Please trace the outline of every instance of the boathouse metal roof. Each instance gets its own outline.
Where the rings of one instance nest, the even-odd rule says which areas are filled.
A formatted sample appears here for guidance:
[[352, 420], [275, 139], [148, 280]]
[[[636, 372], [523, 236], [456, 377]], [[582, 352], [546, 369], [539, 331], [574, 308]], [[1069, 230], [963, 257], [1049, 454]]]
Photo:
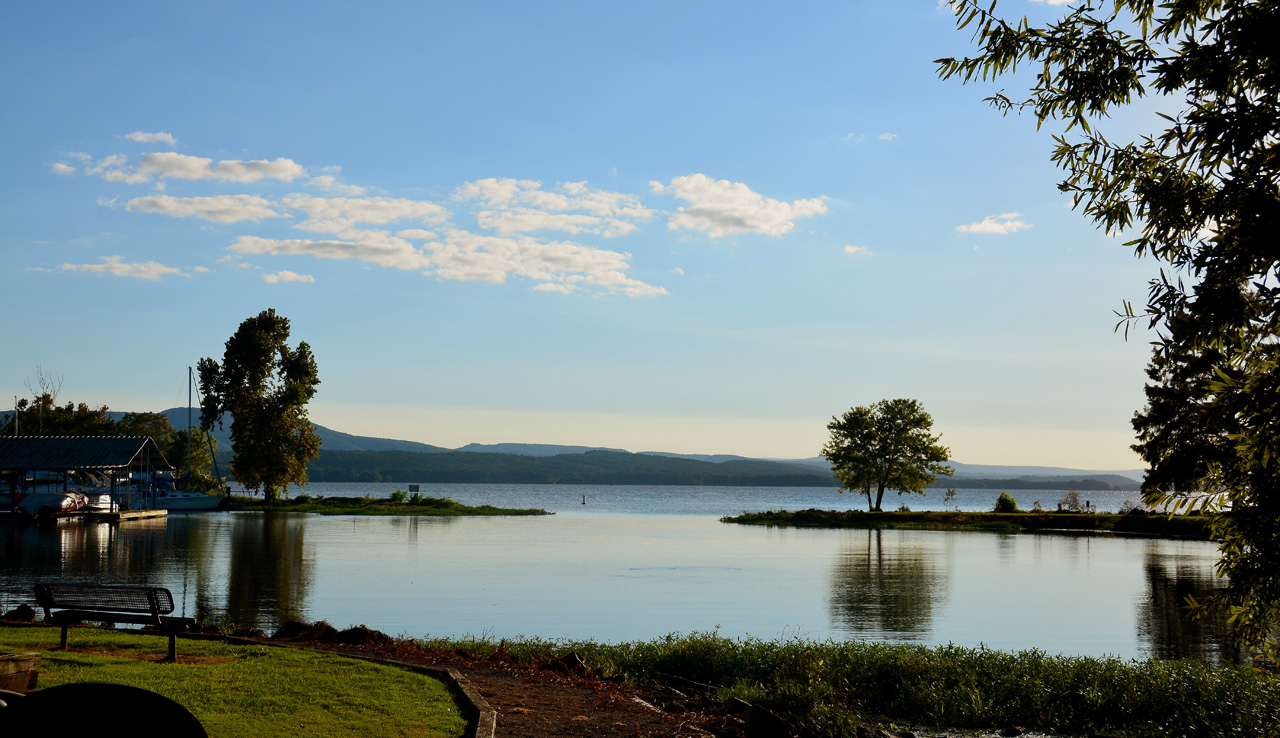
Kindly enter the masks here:
[[12, 437], [0, 437], [0, 472], [51, 471], [84, 470], [90, 471], [129, 470], [164, 471], [173, 468], [166, 460], [155, 442], [147, 436], [46, 436], [16, 436]]

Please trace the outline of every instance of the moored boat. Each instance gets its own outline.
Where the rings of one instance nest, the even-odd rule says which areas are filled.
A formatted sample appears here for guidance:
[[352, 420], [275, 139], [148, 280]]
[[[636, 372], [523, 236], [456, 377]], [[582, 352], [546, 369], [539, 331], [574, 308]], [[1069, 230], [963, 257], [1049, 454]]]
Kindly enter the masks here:
[[73, 512], [83, 509], [88, 503], [87, 497], [83, 493], [74, 491], [65, 492], [51, 492], [31, 493], [24, 496], [18, 504], [18, 511], [32, 518], [46, 517]]

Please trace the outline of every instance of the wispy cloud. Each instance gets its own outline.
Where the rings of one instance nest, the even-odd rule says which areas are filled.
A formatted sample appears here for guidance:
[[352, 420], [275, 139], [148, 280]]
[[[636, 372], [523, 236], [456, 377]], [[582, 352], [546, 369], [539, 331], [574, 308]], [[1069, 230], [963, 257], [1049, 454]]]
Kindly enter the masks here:
[[104, 263], [98, 264], [74, 264], [64, 263], [59, 268], [66, 271], [78, 271], [149, 280], [155, 281], [165, 275], [190, 276], [173, 267], [168, 267], [153, 261], [142, 263], [125, 263], [122, 256], [104, 257]]
[[154, 177], [189, 180], [206, 180], [241, 183], [251, 183], [266, 179], [290, 181], [306, 175], [306, 169], [289, 159], [241, 161], [237, 160], [223, 160], [215, 163], [213, 159], [180, 154], [173, 152], [157, 152], [143, 155], [140, 165], [131, 167], [127, 156], [117, 154], [106, 156], [93, 166], [85, 168], [88, 174], [102, 177], [106, 181], [134, 184], [146, 183]]
[[263, 280], [269, 284], [297, 282], [308, 283], [313, 283], [315, 280], [312, 275], [305, 275], [286, 270], [282, 270], [274, 274], [269, 274], [263, 275]]
[[450, 230], [442, 239], [429, 242], [420, 247], [385, 231], [365, 230], [350, 234], [347, 238], [328, 240], [291, 239], [276, 240], [249, 236], [240, 237], [231, 247], [235, 253], [257, 255], [305, 255], [321, 259], [357, 260], [390, 268], [419, 271], [442, 280], [505, 283], [511, 276], [532, 280], [539, 291], [570, 292], [582, 286], [594, 286], [610, 292], [633, 296], [651, 296], [667, 294], [667, 290], [625, 276], [631, 255], [563, 241], [548, 242], [525, 236], [510, 237], [481, 235], [459, 230]]
[[869, 255], [871, 252], [869, 248], [863, 246], [845, 245], [843, 248], [844, 252], [851, 255], [857, 255], [861, 254], [865, 255]]
[[454, 191], [454, 199], [460, 201], [478, 201], [482, 209], [475, 214], [481, 228], [505, 235], [551, 230], [574, 234], [591, 233], [609, 237], [621, 235], [634, 231], [639, 223], [652, 219], [654, 211], [642, 205], [635, 195], [590, 188], [586, 182], [563, 183], [556, 191], [542, 189], [541, 181], [489, 178], [466, 183]]
[[889, 142], [895, 140], [899, 138], [898, 134], [889, 132], [885, 132], [877, 135], [877, 140], [884, 142]]
[[290, 181], [306, 175], [306, 169], [290, 159], [240, 161], [236, 160], [224, 160], [214, 163], [212, 159], [169, 152], [145, 154], [142, 158], [142, 171], [165, 177], [190, 180], [212, 180], [242, 183], [248, 183], [266, 179]]
[[176, 146], [177, 142], [174, 136], [166, 132], [161, 132], [149, 133], [138, 131], [125, 135], [124, 138], [141, 143], [166, 143], [172, 146]]
[[76, 168], [64, 163], [59, 162], [57, 163], [53, 163], [49, 165], [50, 169], [56, 174], [63, 175], [72, 175], [76, 173]]
[[253, 195], [222, 195], [209, 197], [178, 198], [169, 196], [151, 196], [132, 199], [126, 205], [126, 210], [164, 215], [181, 218], [193, 217], [213, 222], [230, 223], [245, 221], [258, 221], [264, 218], [289, 217], [273, 209], [276, 204], [261, 197]]
[[307, 213], [308, 219], [294, 227], [301, 230], [322, 233], [341, 234], [363, 224], [382, 225], [403, 220], [409, 220], [430, 224], [447, 223], [450, 213], [446, 208], [430, 201], [385, 197], [345, 198], [340, 197], [324, 198], [291, 193], [282, 199], [284, 206]]
[[352, 197], [357, 197], [365, 195], [367, 191], [366, 188], [354, 185], [350, 185], [339, 182], [335, 176], [330, 174], [325, 174], [312, 177], [308, 180], [308, 185], [327, 192], [334, 194]]
[[1017, 219], [1021, 217], [1021, 213], [1006, 213], [998, 215], [988, 215], [981, 221], [965, 225], [955, 226], [955, 231], [978, 234], [984, 234], [1007, 235], [1016, 231], [1032, 227], [1032, 225]]
[[690, 203], [689, 207], [682, 207], [668, 219], [668, 227], [703, 231], [716, 238], [735, 233], [751, 232], [771, 236], [780, 236], [793, 230], [796, 219], [827, 213], [825, 198], [800, 199], [789, 203], [765, 197], [751, 190], [747, 185], [726, 180], [714, 180], [703, 174], [697, 173], [672, 179], [668, 186], [657, 182], [649, 183], [654, 192], [671, 194]]
[[86, 165], [86, 173], [91, 175], [98, 176], [109, 182], [120, 182], [130, 184], [136, 184], [148, 182], [151, 175], [147, 173], [128, 168], [128, 157], [121, 155], [110, 155], [101, 159], [95, 164], [91, 166]]

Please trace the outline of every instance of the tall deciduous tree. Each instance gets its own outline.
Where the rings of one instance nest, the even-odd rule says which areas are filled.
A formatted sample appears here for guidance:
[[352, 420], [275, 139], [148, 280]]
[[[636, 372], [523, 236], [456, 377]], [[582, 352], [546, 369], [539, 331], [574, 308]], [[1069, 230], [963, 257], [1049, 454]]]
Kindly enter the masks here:
[[[1276, 634], [1280, 621], [1280, 250], [1276, 245], [1280, 227], [1280, 0], [1194, 0], [1160, 3], [1150, 0], [1084, 0], [1043, 29], [1006, 21], [971, 0], [951, 0], [961, 27], [974, 23], [981, 53], [974, 58], [937, 60], [941, 77], [993, 79], [1028, 61], [1038, 67], [1034, 85], [1023, 100], [997, 94], [987, 99], [1000, 111], [1031, 109], [1040, 124], [1053, 118], [1067, 121], [1065, 134], [1057, 136], [1052, 158], [1067, 174], [1058, 189], [1071, 194], [1077, 208], [1107, 232], [1139, 231], [1129, 242], [1140, 256], [1152, 256], [1170, 268], [1151, 284], [1145, 310], [1136, 311], [1126, 302], [1120, 313], [1127, 332], [1131, 320], [1146, 319], [1159, 335], [1149, 374], [1148, 405], [1135, 419], [1139, 451], [1151, 467], [1143, 486], [1147, 503], [1185, 505], [1190, 501], [1215, 514], [1214, 535], [1223, 552], [1217, 569], [1228, 585], [1198, 607], [1225, 611], [1234, 621], [1235, 631], [1253, 650], [1277, 656]], [[1149, 91], [1161, 96], [1163, 128], [1130, 143], [1110, 141], [1091, 125]]]
[[202, 430], [208, 433], [226, 411], [232, 416], [230, 433], [234, 455], [231, 468], [236, 479], [248, 489], [262, 489], [265, 500], [275, 501], [279, 493], [287, 494], [289, 484], [306, 484], [306, 462], [318, 457], [320, 442], [308, 418], [306, 403], [314, 396], [319, 380], [316, 364], [307, 343], [301, 341], [295, 350], [288, 347], [289, 321], [269, 309], [244, 321], [226, 344], [222, 364], [206, 357], [198, 362], [201, 395]]
[[885, 489], [923, 494], [926, 487], [936, 481], [939, 474], [950, 476], [954, 471], [944, 463], [949, 459], [949, 449], [937, 443], [941, 436], [931, 436], [932, 418], [915, 399], [881, 400], [873, 406], [855, 407], [828, 423], [830, 439], [821, 452], [829, 461], [836, 476], [843, 484], [842, 489], [866, 494], [870, 510], [880, 511]]

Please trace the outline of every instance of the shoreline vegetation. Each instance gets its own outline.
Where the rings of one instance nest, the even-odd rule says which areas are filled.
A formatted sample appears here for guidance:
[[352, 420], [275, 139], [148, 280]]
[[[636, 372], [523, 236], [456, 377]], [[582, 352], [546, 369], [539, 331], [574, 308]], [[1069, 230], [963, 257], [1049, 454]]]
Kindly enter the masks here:
[[721, 522], [777, 527], [856, 528], [920, 529], [929, 530], [983, 530], [1000, 532], [1051, 531], [1125, 533], [1208, 540], [1211, 532], [1211, 518], [1197, 515], [1167, 515], [1141, 512], [1122, 514], [1098, 513], [1042, 512], [999, 513], [991, 512], [921, 511], [886, 511], [880, 512], [807, 509], [793, 512], [784, 510], [750, 513], [722, 517]]
[[689, 696], [700, 692], [729, 711], [744, 704], [769, 711], [787, 725], [791, 734], [855, 738], [863, 725], [887, 724], [894, 733], [909, 725], [928, 725], [949, 735], [953, 729], [1022, 729], [1142, 738], [1210, 738], [1245, 735], [1273, 738], [1280, 736], [1280, 679], [1249, 666], [1217, 666], [1195, 661], [1136, 660], [1053, 655], [1037, 650], [1007, 652], [952, 645], [933, 646], [862, 641], [811, 641], [800, 637], [768, 641], [752, 638], [730, 639], [713, 632], [669, 635], [649, 641], [613, 643], [523, 638], [513, 640], [429, 638], [417, 641], [423, 648], [462, 651], [484, 658], [499, 657], [534, 666], [579, 663], [596, 678], [662, 685]]
[[[362, 651], [401, 659], [442, 657], [490, 666], [508, 663], [653, 688], [660, 709], [671, 713], [710, 712], [749, 718], [762, 715], [789, 734], [853, 738], [868, 726], [885, 726], [895, 733], [909, 726], [919, 735], [960, 730], [1020, 729], [1133, 738], [1213, 738], [1244, 735], [1275, 738], [1280, 735], [1280, 680], [1254, 667], [1194, 662], [1063, 656], [1032, 650], [1009, 652], [950, 644], [937, 646], [859, 641], [812, 641], [800, 637], [771, 640], [721, 637], [717, 632], [674, 633], [651, 640], [610, 643], [520, 637], [496, 641], [491, 637], [393, 637], [361, 627], [341, 632], [321, 621], [311, 625], [287, 622], [268, 641], [323, 648], [342, 643], [347, 632], [361, 630]], [[56, 643], [57, 628], [0, 628], [0, 639], [10, 648], [25, 648], [33, 637]], [[79, 649], [90, 650], [96, 640], [156, 637], [84, 628], [78, 633]], [[223, 644], [187, 640], [182, 649], [189, 659], [205, 649], [226, 649]], [[52, 663], [89, 661], [79, 653], [45, 651]], [[172, 665], [144, 664], [167, 683]], [[289, 658], [296, 649], [269, 649], [261, 655]], [[292, 694], [275, 696], [288, 709], [292, 701], [312, 698]], [[94, 666], [87, 663], [80, 679], [99, 678]], [[267, 639], [261, 632], [238, 635]]]
[[229, 509], [235, 511], [294, 512], [324, 515], [422, 516], [443, 517], [488, 516], [532, 516], [551, 515], [555, 513], [542, 509], [499, 508], [489, 505], [473, 506], [462, 504], [448, 498], [424, 497], [417, 493], [409, 495], [398, 489], [390, 498], [354, 497], [334, 497], [303, 495], [271, 502], [258, 498], [236, 495], [230, 497]]

